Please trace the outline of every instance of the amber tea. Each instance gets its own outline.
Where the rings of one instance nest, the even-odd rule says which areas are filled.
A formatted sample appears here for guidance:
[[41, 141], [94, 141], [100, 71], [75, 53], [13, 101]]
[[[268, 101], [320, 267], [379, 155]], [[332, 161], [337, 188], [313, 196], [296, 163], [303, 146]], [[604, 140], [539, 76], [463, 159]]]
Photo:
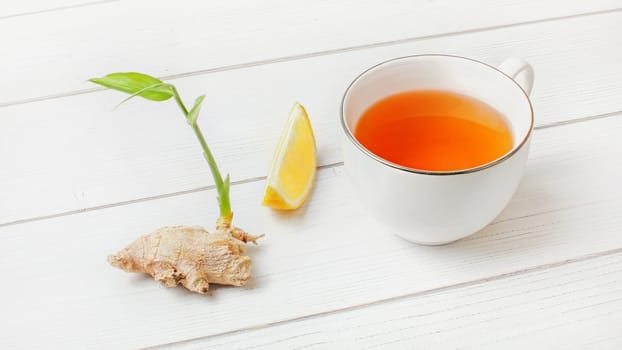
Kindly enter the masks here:
[[389, 96], [375, 103], [363, 113], [355, 128], [354, 137], [372, 153], [393, 163], [412, 168], [431, 171], [453, 171], [473, 168], [490, 162], [501, 157], [512, 149], [513, 143], [512, 133], [504, 117], [492, 107], [474, 98], [455, 93], [443, 91], [409, 91]]

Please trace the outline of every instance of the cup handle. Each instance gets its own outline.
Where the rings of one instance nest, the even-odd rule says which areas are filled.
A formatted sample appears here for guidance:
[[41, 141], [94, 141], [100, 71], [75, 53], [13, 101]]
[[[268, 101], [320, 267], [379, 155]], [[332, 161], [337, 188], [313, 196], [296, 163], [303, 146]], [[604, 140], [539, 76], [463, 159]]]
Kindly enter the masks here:
[[534, 71], [531, 65], [527, 62], [521, 59], [517, 58], [508, 58], [499, 65], [498, 69], [507, 75], [518, 83], [528, 96], [530, 94], [533, 88], [534, 76]]

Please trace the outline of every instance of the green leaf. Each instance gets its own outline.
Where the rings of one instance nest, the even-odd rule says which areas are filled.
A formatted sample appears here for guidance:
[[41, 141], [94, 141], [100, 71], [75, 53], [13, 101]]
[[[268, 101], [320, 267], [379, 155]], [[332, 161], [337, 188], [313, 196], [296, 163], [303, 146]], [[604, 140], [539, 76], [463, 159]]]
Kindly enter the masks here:
[[154, 89], [158, 89], [164, 86], [172, 89], [172, 85], [171, 85], [164, 83], [159, 83], [142, 89], [132, 94], [128, 97], [123, 100], [114, 107], [113, 110], [116, 109], [124, 103], [133, 98], [140, 95], [145, 92], [148, 91], [153, 91]]
[[223, 215], [223, 208], [226, 215], [224, 216], [230, 215], [231, 211], [230, 204], [230, 176], [231, 175], [227, 174], [222, 184], [222, 188], [218, 189], [222, 194], [218, 197], [219, 206], [221, 207], [221, 218]]
[[164, 101], [170, 99], [174, 95], [169, 85], [164, 83], [158, 79], [142, 73], [130, 72], [124, 73], [120, 72], [118, 73], [112, 73], [100, 78], [93, 78], [88, 80], [92, 82], [108, 88], [124, 92], [131, 94], [135, 94], [144, 98], [154, 101]]
[[202, 104], [205, 98], [205, 95], [200, 95], [195, 101], [194, 105], [190, 111], [189, 112], [187, 116], [188, 123], [192, 125], [196, 123], [201, 107]]

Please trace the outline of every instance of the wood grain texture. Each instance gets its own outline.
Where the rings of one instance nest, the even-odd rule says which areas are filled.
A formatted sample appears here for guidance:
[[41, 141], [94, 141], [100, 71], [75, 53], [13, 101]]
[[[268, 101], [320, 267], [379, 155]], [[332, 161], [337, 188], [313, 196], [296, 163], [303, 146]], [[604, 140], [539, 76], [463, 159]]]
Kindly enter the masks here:
[[[537, 83], [532, 95], [538, 126], [622, 110], [622, 53], [616, 35], [602, 35], [622, 32], [622, 12], [602, 15], [431, 39], [333, 55], [184, 78], [175, 81], [188, 101], [202, 93], [208, 96], [199, 121], [222, 169], [231, 173], [235, 181], [264, 176], [289, 108], [295, 100], [301, 101], [310, 113], [317, 137], [320, 165], [332, 164], [342, 160], [338, 147], [338, 120], [341, 95], [349, 82], [362, 70], [385, 59], [411, 54], [437, 52], [470, 56], [495, 64], [510, 56], [523, 56], [535, 66]], [[111, 109], [124, 96], [115, 92], [100, 92], [0, 108], [0, 194], [0, 223], [99, 206], [200, 188], [213, 183], [192, 134], [173, 103], [158, 104], [135, 100], [112, 113]]]
[[409, 297], [338, 313], [290, 322], [280, 325], [160, 347], [161, 350], [238, 349], [439, 349], [618, 349], [622, 347], [622, 254], [618, 253], [549, 269], [531, 272], [420, 296]]
[[250, 254], [254, 260], [254, 283], [246, 289], [216, 288], [209, 297], [190, 294], [181, 289], [165, 290], [148, 278], [127, 274], [107, 266], [105, 257], [140, 235], [160, 226], [185, 223], [210, 226], [217, 214], [212, 191], [196, 193], [128, 205], [36, 222], [0, 228], [0, 245], [10, 248], [0, 255], [0, 274], [12, 287], [4, 289], [0, 307], [10, 317], [0, 319], [0, 348], [130, 348], [150, 346], [218, 334], [351, 307], [515, 272], [622, 247], [620, 208], [622, 204], [621, 189], [618, 185], [622, 164], [611, 160], [622, 158], [622, 117], [608, 118], [538, 130], [534, 134], [532, 154], [524, 179], [515, 198], [495, 222], [477, 234], [451, 245], [438, 247], [423, 247], [406, 243], [370, 220], [350, 192], [340, 166], [323, 169], [309, 203], [299, 212], [281, 214], [257, 207], [263, 191], [263, 182], [253, 182], [233, 187], [232, 193], [237, 223], [252, 232], [269, 234], [259, 247], [251, 247]]
[[16, 17], [38, 15], [49, 12], [69, 10], [79, 7], [88, 6], [92, 6], [121, 0], [21, 0], [19, 1], [4, 1], [0, 2], [0, 20], [5, 20], [12, 19]]
[[315, 1], [311, 4], [304, 0], [288, 1], [275, 0], [261, 1], [244, 0], [222, 1], [173, 1], [134, 0], [77, 8], [67, 11], [54, 11], [0, 21], [0, 33], [12, 33], [0, 36], [3, 66], [11, 68], [4, 70], [4, 83], [0, 87], [0, 105], [89, 89], [85, 82], [87, 78], [115, 71], [137, 70], [160, 76], [168, 76], [251, 62], [390, 41], [477, 29], [621, 8], [619, 0], [580, 1], [550, 0], [545, 5], [539, 0], [480, 0], [473, 2], [454, 0], [428, 1], [394, 0], [389, 7], [381, 0]]

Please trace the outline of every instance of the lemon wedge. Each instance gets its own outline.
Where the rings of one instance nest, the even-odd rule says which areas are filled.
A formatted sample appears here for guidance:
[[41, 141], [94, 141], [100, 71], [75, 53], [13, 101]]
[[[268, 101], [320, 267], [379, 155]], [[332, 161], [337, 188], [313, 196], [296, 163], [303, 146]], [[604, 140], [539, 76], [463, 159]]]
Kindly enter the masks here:
[[316, 174], [317, 160], [315, 139], [309, 118], [305, 109], [301, 104], [295, 103], [291, 110], [286, 124], [282, 133], [273, 158], [270, 172], [267, 179], [267, 184], [262, 204], [275, 209], [290, 210], [300, 207], [312, 190]]

